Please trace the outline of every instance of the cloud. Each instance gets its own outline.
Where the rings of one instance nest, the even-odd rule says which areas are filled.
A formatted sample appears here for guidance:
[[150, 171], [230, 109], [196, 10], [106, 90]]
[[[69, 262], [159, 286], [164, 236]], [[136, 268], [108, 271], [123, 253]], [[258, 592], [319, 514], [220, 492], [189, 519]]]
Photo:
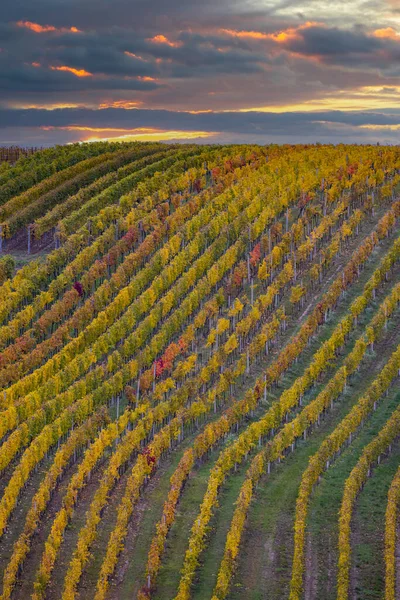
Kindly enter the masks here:
[[330, 65], [335, 65], [367, 68], [378, 68], [383, 72], [396, 72], [400, 55], [400, 37], [393, 28], [378, 29], [370, 32], [335, 28], [329, 28], [323, 25], [313, 24], [306, 24], [295, 29], [291, 29], [286, 32], [282, 32], [276, 39], [287, 51], [306, 57], [314, 58]]
[[180, 41], [172, 41], [162, 34], [158, 34], [153, 37], [148, 39], [149, 42], [157, 44], [165, 44], [170, 47], [174, 47], [174, 48], [182, 46], [182, 42]]
[[78, 28], [73, 26], [69, 27], [64, 27], [58, 28], [54, 26], [50, 25], [42, 25], [29, 21], [21, 21], [16, 22], [16, 26], [28, 29], [36, 33], [61, 32], [65, 32], [78, 33], [82, 32]]
[[[167, 108], [168, 118], [161, 127], [178, 132], [188, 120], [193, 131], [204, 131], [203, 127], [189, 120], [190, 111], [211, 111], [206, 131], [221, 131], [226, 136], [267, 136], [266, 119], [253, 116], [236, 122], [233, 117], [213, 116], [217, 111], [235, 111], [261, 108], [267, 112], [287, 110], [287, 122], [292, 123], [293, 135], [307, 135], [307, 131], [333, 138], [332, 123], [344, 135], [339, 121], [316, 122], [304, 121], [299, 115], [294, 123], [290, 114], [317, 108], [340, 108], [342, 113], [364, 106], [377, 109], [394, 104], [400, 100], [400, 48], [398, 0], [336, 0], [202, 0], [95, 0], [44, 0], [34, 3], [23, 0], [15, 0], [2, 6], [2, 22], [0, 26], [0, 107], [9, 108], [36, 106], [50, 107], [71, 105], [93, 109], [101, 107], [153, 109], [140, 115], [136, 110], [127, 110], [131, 119], [144, 118], [147, 127], [158, 127], [159, 111]], [[268, 122], [269, 134], [275, 135], [279, 127], [286, 131], [284, 122], [277, 117]], [[142, 123], [124, 124], [120, 127], [140, 127]], [[53, 130], [46, 133], [54, 139], [59, 132]], [[357, 135], [364, 136], [370, 133], [358, 131]], [[185, 115], [175, 121], [181, 110]], [[113, 112], [112, 118], [121, 118]]]
[[83, 108], [71, 109], [46, 110], [40, 109], [14, 110], [0, 109], [0, 129], [4, 130], [11, 127], [51, 127], [55, 128], [78, 127], [125, 129], [133, 130], [141, 127], [168, 130], [215, 132], [248, 134], [249, 133], [265, 134], [286, 132], [303, 133], [310, 125], [337, 124], [355, 127], [366, 126], [398, 126], [400, 122], [400, 111], [381, 112], [351, 111], [288, 112], [280, 113], [256, 112], [207, 112], [197, 113], [160, 110], [109, 108], [98, 110], [92, 110]]
[[[93, 73], [91, 73], [83, 69], [76, 69], [68, 66], [62, 65], [64, 66], [50, 66], [50, 69], [54, 71], [60, 71], [72, 73], [74, 75], [78, 77], [93, 77]], [[40, 64], [38, 63], [32, 63], [34, 67], [35, 66], [40, 66]]]
[[400, 41], [400, 33], [399, 33], [392, 27], [387, 27], [380, 29], [376, 29], [373, 33], [375, 37], [386, 38], [393, 39], [397, 41]]
[[[2, 8], [2, 20], [7, 21], [17, 21], [22, 19], [41, 22], [46, 22], [49, 14], [54, 15], [52, 19], [55, 25], [64, 26], [74, 17], [74, 24], [84, 29], [99, 28], [108, 28], [112, 22], [115, 26], [126, 27], [128, 23], [134, 23], [137, 30], [153, 30], [156, 16], [158, 24], [178, 26], [200, 20], [226, 19], [227, 10], [235, 14], [241, 14], [246, 2], [235, 0], [226, 1], [204, 0], [197, 2], [190, 0], [115, 0], [111, 3], [107, 0], [69, 0], [65, 2], [61, 0], [42, 0], [36, 3], [32, 3], [27, 0], [19, 0], [19, 2], [7, 3]], [[251, 1], [248, 5], [250, 12], [254, 11]]]
[[84, 93], [87, 89], [87, 80], [90, 79], [90, 86], [92, 91], [98, 93], [105, 90], [122, 90], [139, 92], [153, 90], [160, 85], [152, 79], [137, 77], [114, 77], [110, 78], [96, 77], [90, 72], [77, 66], [55, 65], [46, 66], [36, 61], [30, 64], [17, 65], [0, 60], [0, 99], [6, 96], [7, 92], [12, 95], [23, 94], [27, 96], [44, 97], [57, 91], [57, 96], [61, 97], [67, 93], [75, 94]]

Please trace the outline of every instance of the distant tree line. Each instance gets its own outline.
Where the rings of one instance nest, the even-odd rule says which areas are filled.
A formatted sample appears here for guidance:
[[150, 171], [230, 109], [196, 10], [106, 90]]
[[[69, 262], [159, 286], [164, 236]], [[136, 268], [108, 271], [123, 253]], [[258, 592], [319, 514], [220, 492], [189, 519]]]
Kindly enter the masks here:
[[44, 149], [40, 147], [25, 147], [11, 146], [9, 147], [0, 147], [0, 163], [5, 162], [15, 163], [18, 159], [24, 156], [26, 157], [31, 155], [38, 151]]

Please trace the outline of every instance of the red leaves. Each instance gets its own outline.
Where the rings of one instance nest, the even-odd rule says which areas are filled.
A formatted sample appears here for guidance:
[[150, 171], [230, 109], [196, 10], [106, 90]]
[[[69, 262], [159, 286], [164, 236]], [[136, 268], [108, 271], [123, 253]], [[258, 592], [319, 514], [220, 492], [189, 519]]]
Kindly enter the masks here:
[[83, 295], [83, 287], [81, 283], [77, 281], [75, 281], [73, 285], [73, 287], [78, 293], [81, 298]]
[[169, 215], [170, 211], [170, 207], [169, 202], [165, 202], [156, 206], [156, 208], [158, 216], [161, 220], [163, 223], [168, 215]]
[[198, 193], [200, 192], [202, 188], [201, 181], [200, 179], [196, 179], [193, 184], [193, 188], [196, 193]]
[[159, 359], [155, 361], [155, 374], [156, 378], [160, 377], [162, 374], [165, 368], [165, 364], [163, 358], [159, 358]]
[[154, 362], [153, 367], [151, 371], [156, 378], [160, 378], [164, 372], [172, 369], [174, 361], [179, 354], [183, 354], [187, 351], [188, 345], [187, 341], [182, 337], [176, 343], [174, 342], [169, 345], [162, 356]]
[[233, 273], [232, 278], [233, 285], [237, 286], [235, 287], [240, 287], [242, 284], [244, 277], [246, 277], [247, 273], [247, 268], [246, 263], [243, 261], [238, 264]]
[[300, 209], [304, 209], [310, 201], [312, 198], [312, 196], [308, 193], [304, 194], [303, 192], [301, 195], [301, 197], [298, 203], [298, 208]]
[[261, 386], [259, 382], [257, 382], [254, 388], [255, 395], [258, 401], [261, 397], [262, 391]]
[[276, 243], [281, 236], [282, 235], [283, 227], [281, 223], [277, 222], [275, 222], [271, 227], [271, 239], [272, 243], [276, 244]]
[[110, 250], [107, 257], [107, 261], [108, 265], [113, 266], [115, 266], [117, 262], [119, 254], [119, 249], [115, 246], [110, 249]]
[[221, 172], [221, 171], [220, 167], [213, 167], [215, 168], [211, 169], [212, 176], [214, 181], [220, 176]]
[[149, 447], [145, 447], [147, 448], [144, 448], [141, 454], [146, 457], [147, 463], [149, 465], [154, 465], [156, 461], [156, 458]]
[[178, 341], [178, 345], [179, 347], [180, 353], [183, 353], [187, 351], [188, 345], [186, 341], [182, 336]]
[[171, 202], [175, 210], [181, 205], [182, 201], [182, 197], [180, 194], [176, 193], [177, 194], [173, 194], [171, 198]]
[[131, 248], [137, 240], [138, 238], [139, 233], [138, 229], [135, 225], [134, 227], [130, 227], [127, 232], [123, 237], [122, 240], [126, 242], [129, 248]]
[[143, 391], [148, 391], [150, 388], [152, 384], [153, 380], [153, 374], [151, 369], [149, 369], [142, 374], [140, 378], [140, 389]]
[[174, 361], [176, 357], [180, 352], [180, 348], [177, 344], [173, 342], [167, 348], [164, 353], [162, 358], [164, 363], [164, 369], [171, 369]]
[[225, 172], [228, 173], [233, 171], [233, 164], [231, 160], [226, 160], [224, 164]]
[[250, 253], [250, 263], [252, 266], [256, 266], [260, 261], [261, 255], [261, 246], [259, 242]]
[[348, 165], [347, 170], [347, 174], [350, 176], [354, 175], [357, 171], [358, 169], [358, 165], [357, 163], [353, 163], [353, 164]]

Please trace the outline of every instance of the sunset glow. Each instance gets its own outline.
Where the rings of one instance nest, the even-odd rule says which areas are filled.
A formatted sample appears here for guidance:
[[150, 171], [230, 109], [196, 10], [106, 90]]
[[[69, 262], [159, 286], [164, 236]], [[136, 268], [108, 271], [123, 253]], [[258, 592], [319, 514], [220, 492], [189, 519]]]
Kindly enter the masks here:
[[54, 26], [50, 25], [42, 25], [29, 21], [18, 21], [16, 26], [28, 29], [36, 33], [59, 32], [64, 32], [79, 33], [81, 32], [78, 28], [73, 26], [68, 28], [58, 28]]
[[93, 74], [83, 69], [76, 69], [71, 67], [65, 66], [51, 66], [50, 69], [54, 71], [60, 71], [67, 72], [71, 73], [77, 77], [91, 77], [94, 75]]
[[360, 105], [367, 107], [369, 110], [386, 108], [390, 99], [400, 98], [400, 87], [393, 87], [386, 89], [379, 86], [367, 86], [355, 89], [350, 92], [340, 91], [334, 91], [324, 97], [319, 98], [297, 103], [288, 102], [282, 105], [274, 105], [251, 107], [247, 107], [241, 112], [268, 112], [283, 113], [287, 111], [309, 111], [332, 110], [354, 111], [360, 109]]
[[[21, 8], [5, 9], [4, 38], [0, 45], [0, 64], [3, 76], [0, 91], [0, 107], [7, 111], [3, 138], [20, 142], [19, 122], [31, 140], [37, 131], [41, 143], [78, 140], [88, 132], [81, 129], [60, 129], [59, 125], [101, 128], [95, 135], [108, 136], [106, 129], [135, 131], [140, 127], [156, 129], [144, 135], [160, 135], [171, 131], [199, 137], [198, 132], [213, 132], [213, 138], [223, 141], [302, 141], [304, 135], [320, 140], [374, 140], [381, 134], [383, 140], [398, 143], [397, 119], [400, 124], [400, 82], [398, 68], [400, 45], [400, 19], [397, 0], [376, 0], [373, 5], [364, 0], [336, 3], [289, 0], [283, 3], [257, 2], [238, 4], [230, 0], [176, 3], [140, 3], [131, 16], [124, 0], [96, 4], [96, 9], [86, 0], [69, 9], [62, 2], [52, 15], [43, 7], [20, 0]], [[20, 122], [17, 110], [30, 110]], [[346, 129], [339, 119], [354, 124]], [[323, 111], [324, 119], [314, 118]]]
[[161, 34], [159, 34], [151, 38], [150, 37], [148, 41], [156, 44], [165, 44], [171, 47], [177, 48], [178, 47], [182, 46], [182, 42], [174, 42], [170, 40], [165, 36]]
[[291, 28], [275, 33], [271, 34], [270, 38], [275, 41], [279, 43], [284, 43], [290, 40], [292, 40], [300, 37], [300, 32], [314, 26], [320, 26], [322, 25], [316, 22], [307, 22], [297, 27]]
[[382, 29], [378, 29], [373, 32], [376, 37], [393, 39], [397, 41], [400, 41], [400, 35], [395, 29], [391, 27], [389, 27]]
[[181, 131], [165, 131], [154, 129], [150, 129], [140, 128], [132, 130], [105, 129], [87, 128], [69, 128], [68, 131], [77, 131], [91, 133], [101, 133], [101, 136], [83, 136], [84, 141], [133, 141], [141, 141], [145, 142], [158, 141], [168, 141], [173, 140], [188, 141], [196, 139], [202, 139], [211, 138], [218, 134], [211, 132], [193, 131], [189, 132]]
[[219, 132], [191, 131], [167, 130], [163, 130], [156, 128], [147, 128], [143, 127], [133, 128], [93, 127], [73, 125], [59, 127], [49, 126], [42, 126], [40, 130], [51, 132], [57, 131], [78, 132], [81, 136], [82, 141], [160, 141], [179, 140], [183, 141], [187, 140], [211, 138]]
[[56, 27], [47, 25], [43, 26], [29, 21], [18, 21], [17, 24], [19, 27], [23, 27], [29, 29], [34, 32], [37, 33], [42, 33], [52, 31], [56, 31]]
[[127, 51], [126, 51], [123, 53], [127, 56], [140, 60], [144, 60], [143, 57], [131, 52]]
[[158, 79], [148, 76], [137, 76], [137, 78], [139, 81], [150, 82], [156, 82], [157, 80]]
[[99, 104], [99, 109], [110, 108], [120, 108], [128, 110], [133, 109], [140, 107], [142, 103], [138, 101], [138, 102], [119, 100], [113, 100], [115, 101], [103, 102]]
[[307, 22], [295, 28], [290, 28], [281, 31], [270, 33], [265, 33], [257, 31], [234, 30], [222, 29], [221, 32], [234, 37], [258, 40], [272, 40], [279, 43], [283, 43], [289, 40], [298, 37], [299, 32], [310, 27], [321, 24], [315, 22]]
[[254, 31], [238, 31], [227, 29], [221, 29], [221, 33], [240, 38], [261, 39], [270, 39], [270, 35], [262, 32]]

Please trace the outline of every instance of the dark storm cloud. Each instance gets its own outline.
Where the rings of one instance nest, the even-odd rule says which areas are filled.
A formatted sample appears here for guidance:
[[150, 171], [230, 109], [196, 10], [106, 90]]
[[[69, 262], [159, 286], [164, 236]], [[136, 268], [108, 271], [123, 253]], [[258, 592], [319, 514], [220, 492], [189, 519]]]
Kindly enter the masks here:
[[130, 110], [109, 108], [100, 110], [78, 109], [57, 109], [50, 111], [37, 109], [15, 110], [0, 109], [0, 129], [11, 127], [65, 127], [78, 126], [134, 129], [140, 127], [151, 127], [169, 130], [246, 133], [274, 133], [294, 131], [299, 132], [313, 124], [327, 123], [348, 125], [356, 127], [368, 125], [382, 126], [400, 124], [400, 114], [378, 112], [338, 111], [321, 111], [316, 113], [298, 112], [277, 113], [255, 112], [227, 112], [194, 114], [186, 112], [176, 112], [164, 110], [150, 110], [140, 109]]
[[[70, 72], [61, 71], [32, 66], [28, 64], [16, 65], [3, 60], [0, 53], [0, 100], [5, 90], [26, 94], [32, 92], [36, 92], [42, 94], [48, 92], [53, 92], [56, 88], [58, 92], [72, 91], [83, 92], [87, 89], [88, 85], [87, 80], [89, 77], [79, 77]], [[152, 90], [160, 86], [156, 82], [130, 78], [121, 78], [115, 77], [111, 78], [91, 77], [90, 78], [90, 87], [95, 90], [119, 89], [123, 90], [146, 91]]]
[[[0, 98], [10, 100], [14, 91], [20, 91], [27, 83], [26, 94], [34, 91], [56, 94], [66, 91], [119, 90], [150, 91], [158, 86], [134, 82], [126, 78], [153, 77], [170, 87], [174, 87], [174, 79], [187, 80], [192, 87], [195, 80], [204, 79], [209, 91], [213, 91], [213, 80], [220, 75], [235, 77], [234, 86], [240, 85], [240, 77], [254, 76], [253, 85], [246, 84], [250, 107], [252, 92], [264, 81], [273, 89], [277, 84], [284, 90], [287, 82], [297, 86], [297, 92], [301, 97], [301, 89], [309, 87], [316, 80], [323, 84], [324, 76], [316, 63], [312, 64], [306, 79], [297, 80], [304, 67], [294, 58], [306, 60], [317, 58], [331, 66], [376, 70], [388, 77], [397, 77], [400, 52], [400, 42], [387, 38], [378, 38], [361, 31], [315, 26], [299, 27], [284, 43], [267, 36], [262, 40], [229, 35], [220, 30], [212, 32], [177, 31], [168, 39], [154, 29], [152, 35], [114, 26], [105, 31], [93, 29], [76, 33], [65, 31], [64, 24], [60, 30], [40, 33], [10, 23], [0, 28], [1, 57], [7, 64], [1, 68], [0, 79], [3, 83]], [[76, 69], [83, 69], [101, 78], [88, 78], [79, 82], [67, 74], [33, 73], [26, 69], [27, 56], [33, 62], [39, 63], [43, 71], [55, 66], [66, 66]], [[330, 72], [331, 85], [342, 86], [340, 73]], [[34, 84], [42, 82], [44, 87], [40, 90]], [[146, 102], [152, 104], [152, 97], [146, 97]], [[84, 95], [76, 101], [86, 101]], [[392, 86], [395, 81], [387, 81]], [[11, 67], [13, 73], [7, 74]]]
[[[0, 76], [1, 86], [0, 99], [12, 98], [13, 93], [25, 89], [26, 95], [33, 91], [59, 94], [66, 91], [105, 90], [127, 90], [148, 91], [159, 87], [152, 81], [135, 81], [129, 78], [141, 77], [159, 79], [158, 84], [172, 78], [186, 79], [214, 77], [219, 74], [233, 75], [259, 73], [263, 71], [263, 64], [269, 61], [264, 53], [241, 47], [221, 37], [186, 34], [176, 36], [175, 47], [168, 41], [160, 43], [152, 39], [157, 35], [146, 37], [131, 30], [113, 27], [106, 31], [89, 31], [69, 32], [64, 29], [38, 33], [27, 27], [10, 23], [0, 28]], [[65, 66], [78, 70], [82, 69], [98, 77], [78, 79], [65, 72], [55, 74], [51, 68]], [[37, 68], [33, 70], [29, 63], [35, 63]]]
[[[100, 44], [105, 45], [101, 52], [107, 62], [106, 54], [108, 50], [116, 56], [127, 51], [142, 57], [144, 61], [135, 61], [140, 63], [149, 65], [149, 74], [157, 72], [160, 77], [180, 76], [184, 73], [188, 76], [194, 76], [212, 75], [213, 71], [207, 67], [219, 67], [219, 72], [234, 73], [256, 72], [261, 70], [261, 64], [270, 62], [264, 53], [245, 46], [236, 44], [234, 40], [228, 40], [221, 36], [202, 35], [189, 32], [178, 33], [172, 42], [158, 43], [150, 37], [143, 38], [125, 30], [119, 29], [106, 36], [99, 34], [80, 34], [79, 36], [69, 35], [70, 49], [66, 49], [63, 36], [60, 41], [54, 40], [53, 45], [56, 52], [58, 46], [61, 57], [67, 57], [73, 60], [75, 55], [78, 60], [78, 54], [96, 55]], [[154, 66], [157, 59], [165, 62]], [[200, 69], [195, 71], [189, 69]]]
[[[395, 26], [397, 0], [355, 0], [350, 4], [345, 0], [252, 0], [102, 0], [14, 0], [3, 2], [0, 29], [0, 107], [72, 105], [95, 107], [132, 101], [146, 109], [172, 109], [168, 111], [150, 110], [121, 113], [92, 112], [30, 115], [32, 131], [57, 117], [68, 126], [73, 115], [81, 126], [118, 127], [152, 127], [225, 132], [230, 135], [262, 135], [280, 130], [306, 135], [308, 131], [328, 135], [333, 123], [339, 129], [344, 122], [351, 128], [363, 125], [347, 121], [343, 113], [336, 118], [330, 111], [325, 125], [319, 112], [320, 121], [292, 113], [282, 117], [265, 113], [240, 116], [236, 113], [192, 115], [184, 110], [234, 110], [265, 106], [294, 105], [310, 101], [322, 101], [341, 93], [345, 99], [364, 87], [393, 88], [391, 93], [381, 91], [381, 97], [390, 96], [389, 105], [396, 103], [400, 82], [400, 41], [395, 36], [377, 37], [373, 30]], [[17, 120], [29, 118], [21, 113], [7, 114], [15, 126], [27, 131]]]
[[2, 10], [2, 20], [7, 21], [17, 21], [22, 18], [37, 22], [51, 22], [56, 25], [63, 26], [80, 26], [86, 28], [109, 27], [111, 22], [115, 25], [140, 30], [152, 30], [156, 27], [164, 27], [185, 22], [192, 23], [197, 19], [206, 15], [210, 18], [221, 17], [226, 18], [227, 11], [241, 13], [248, 3], [250, 9], [253, 3], [236, 0], [203, 0], [199, 2], [192, 0], [40, 0], [33, 2], [26, 0], [16, 0], [12, 2], [6, 2]]
[[90, 137], [97, 137], [103, 128], [112, 136], [140, 127], [158, 128], [166, 130], [197, 131], [210, 132], [210, 138], [198, 138], [199, 143], [294, 143], [298, 142], [347, 143], [397, 143], [399, 131], [388, 129], [388, 126], [400, 126], [400, 111], [393, 109], [390, 113], [329, 111], [314, 113], [295, 112], [278, 114], [274, 113], [213, 113], [195, 114], [166, 111], [128, 110], [107, 109], [101, 110], [73, 109], [59, 109], [54, 111], [36, 110], [12, 111], [0, 109], [0, 139], [2, 143], [27, 143], [31, 141], [43, 145], [72, 142], [81, 139], [81, 132], [75, 128], [83, 127], [94, 129]]
[[355, 53], [359, 55], [370, 55], [384, 47], [384, 45], [381, 40], [355, 31], [340, 30], [336, 28], [329, 29], [325, 27], [312, 26], [304, 29], [299, 32], [299, 37], [287, 42], [286, 47], [292, 51], [313, 56], [341, 56]]
[[365, 68], [378, 66], [384, 70], [389, 70], [397, 66], [400, 59], [400, 35], [398, 41], [389, 37], [378, 37], [355, 30], [342, 30], [336, 27], [330, 28], [319, 26], [310, 26], [298, 31], [296, 36], [290, 38], [283, 45], [285, 49], [302, 55], [321, 58], [325, 62], [346, 66], [355, 65], [361, 65]]
[[141, 60], [110, 47], [105, 47], [101, 45], [87, 48], [83, 44], [66, 47], [62, 46], [54, 49], [54, 53], [47, 53], [47, 62], [54, 64], [73, 65], [75, 68], [84, 69], [92, 73], [102, 74], [112, 76], [128, 76], [132, 77], [143, 76], [149, 76], [153, 77], [157, 76], [159, 70], [154, 63]]

